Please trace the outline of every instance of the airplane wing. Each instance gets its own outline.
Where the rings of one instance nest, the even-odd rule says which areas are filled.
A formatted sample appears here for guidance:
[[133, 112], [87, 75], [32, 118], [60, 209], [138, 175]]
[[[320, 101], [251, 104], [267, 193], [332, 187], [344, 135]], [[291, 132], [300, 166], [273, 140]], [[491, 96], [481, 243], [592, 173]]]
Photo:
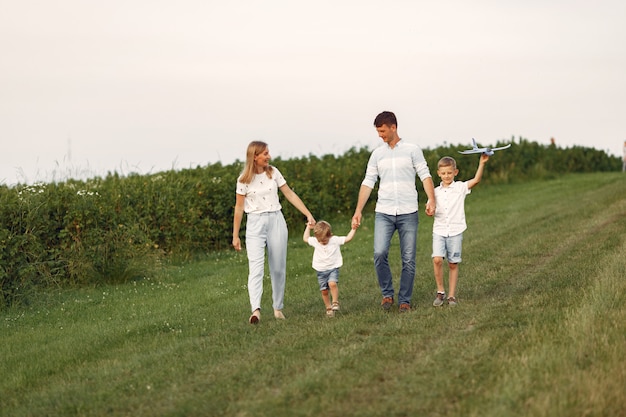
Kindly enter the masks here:
[[493, 151], [501, 150], [509, 148], [512, 145], [510, 144], [507, 145], [502, 147], [494, 148], [490, 149]]
[[464, 154], [480, 154], [484, 153], [488, 155], [493, 155], [495, 150], [496, 151], [501, 150], [509, 148], [511, 144], [504, 146], [496, 148], [491, 148], [487, 147], [479, 148], [476, 145], [476, 143], [473, 139], [473, 149], [469, 149], [464, 151], [458, 151], [459, 153]]
[[475, 148], [477, 149], [473, 149], [462, 151], [457, 151], [461, 154], [474, 154], [481, 153], [481, 154], [486, 152], [489, 150], [486, 148]]
[[464, 154], [472, 154], [488, 152], [490, 150], [487, 148], [478, 148], [475, 138], [472, 138], [472, 149], [467, 150], [463, 151], [459, 151], [459, 153]]

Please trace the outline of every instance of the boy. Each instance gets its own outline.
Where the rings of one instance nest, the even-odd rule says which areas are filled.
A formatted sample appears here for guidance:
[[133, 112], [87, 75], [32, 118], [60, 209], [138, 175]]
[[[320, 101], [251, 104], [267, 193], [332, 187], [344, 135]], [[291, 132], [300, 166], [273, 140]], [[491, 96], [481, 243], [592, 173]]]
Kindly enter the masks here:
[[[322, 220], [316, 223], [313, 229], [315, 236], [310, 236], [311, 225], [307, 223], [303, 236], [303, 241], [314, 248], [312, 267], [316, 270], [322, 298], [326, 307], [326, 313], [327, 317], [334, 317], [335, 312], [339, 311], [340, 307], [338, 299], [339, 295], [338, 286], [339, 269], [343, 264], [340, 246], [350, 241], [354, 236], [357, 228], [353, 226], [347, 236], [333, 236], [331, 226], [328, 222]], [[329, 289], [332, 297], [332, 305], [329, 293]]]
[[490, 157], [485, 154], [481, 154], [479, 164], [474, 178], [464, 182], [457, 182], [453, 180], [458, 173], [456, 162], [452, 157], [444, 157], [439, 160], [437, 173], [441, 180], [441, 184], [435, 188], [435, 197], [437, 204], [434, 217], [433, 230], [433, 250], [432, 254], [435, 278], [437, 287], [437, 294], [432, 306], [442, 306], [446, 300], [443, 276], [443, 259], [447, 257], [449, 268], [449, 291], [447, 301], [449, 306], [457, 306], [457, 301], [455, 294], [458, 277], [458, 265], [461, 261], [463, 233], [467, 227], [465, 218], [464, 205], [465, 198], [480, 181], [482, 177], [485, 164]]

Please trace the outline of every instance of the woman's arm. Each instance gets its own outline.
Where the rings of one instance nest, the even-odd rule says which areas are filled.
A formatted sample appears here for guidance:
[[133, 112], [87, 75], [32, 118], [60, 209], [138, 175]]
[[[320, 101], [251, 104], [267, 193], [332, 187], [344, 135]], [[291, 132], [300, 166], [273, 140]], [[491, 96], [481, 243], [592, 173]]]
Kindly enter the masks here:
[[236, 203], [234, 211], [233, 226], [233, 231], [232, 244], [235, 250], [241, 251], [241, 242], [239, 236], [240, 229], [244, 211], [245, 195], [236, 194]]
[[285, 183], [280, 189], [289, 202], [305, 216], [309, 225], [313, 226], [316, 222], [313, 216], [306, 206], [302, 201], [298, 195]]

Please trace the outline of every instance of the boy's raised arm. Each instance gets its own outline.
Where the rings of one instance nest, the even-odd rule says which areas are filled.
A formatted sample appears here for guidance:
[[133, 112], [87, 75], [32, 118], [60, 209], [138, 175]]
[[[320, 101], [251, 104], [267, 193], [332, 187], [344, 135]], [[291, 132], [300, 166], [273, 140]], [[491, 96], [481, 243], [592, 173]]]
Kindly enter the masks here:
[[481, 181], [484, 169], [484, 167], [486, 163], [489, 159], [489, 155], [487, 155], [483, 153], [480, 158], [478, 167], [475, 175], [472, 179], [468, 181], [468, 188], [471, 189], [475, 186]]
[[311, 228], [309, 223], [307, 223], [303, 234], [303, 241], [308, 244], [308, 240], [310, 236], [310, 230]]

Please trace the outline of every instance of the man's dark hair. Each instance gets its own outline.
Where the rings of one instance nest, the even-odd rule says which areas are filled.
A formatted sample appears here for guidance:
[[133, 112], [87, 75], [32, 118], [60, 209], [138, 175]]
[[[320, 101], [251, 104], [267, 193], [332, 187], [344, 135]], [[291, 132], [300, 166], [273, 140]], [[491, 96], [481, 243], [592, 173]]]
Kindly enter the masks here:
[[394, 113], [389, 111], [384, 111], [379, 114], [376, 117], [374, 121], [374, 126], [378, 128], [384, 125], [390, 126], [390, 127], [395, 124], [397, 128], [397, 121], [396, 117]]

